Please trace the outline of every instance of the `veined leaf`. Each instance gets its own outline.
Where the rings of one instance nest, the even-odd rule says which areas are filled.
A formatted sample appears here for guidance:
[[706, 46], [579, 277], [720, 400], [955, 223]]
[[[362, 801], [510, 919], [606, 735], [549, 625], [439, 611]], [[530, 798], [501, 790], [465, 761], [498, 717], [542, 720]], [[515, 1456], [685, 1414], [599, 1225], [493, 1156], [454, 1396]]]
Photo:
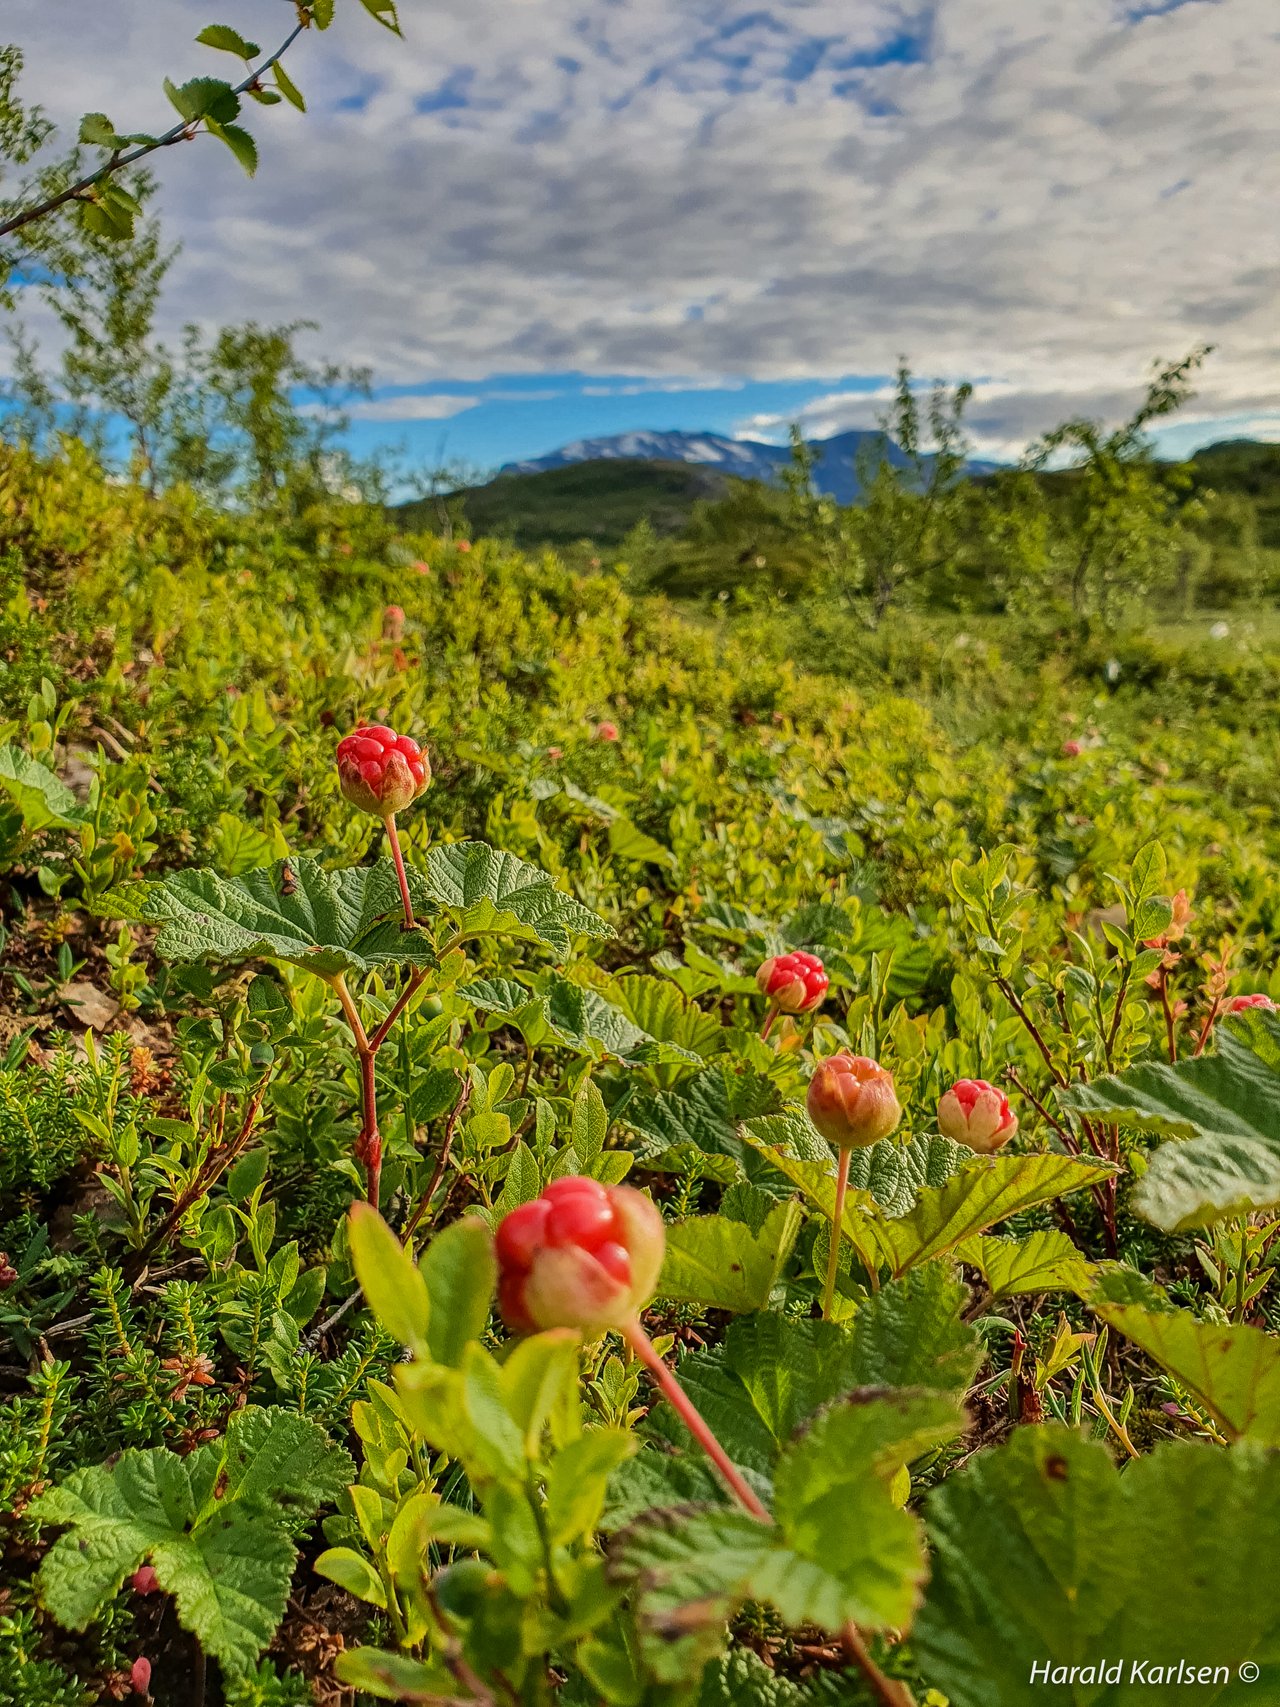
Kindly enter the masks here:
[[1059, 1099], [1068, 1107], [1139, 1130], [1186, 1141], [1164, 1144], [1155, 1151], [1130, 1197], [1134, 1210], [1165, 1232], [1183, 1231], [1280, 1205], [1280, 1072], [1276, 1065], [1280, 1042], [1280, 1021], [1268, 1014], [1250, 1013], [1218, 1028], [1216, 1053], [1171, 1065], [1146, 1062], [1121, 1075], [1063, 1091]]
[[[177, 872], [145, 887], [129, 916], [161, 926], [155, 950], [164, 960], [234, 962], [263, 957], [292, 964], [323, 977], [367, 971], [380, 964], [434, 963], [436, 953], [424, 931], [405, 931], [397, 918], [401, 902], [394, 867], [389, 859], [368, 867], [327, 871], [309, 856], [302, 856], [229, 879], [207, 869]], [[133, 894], [117, 892], [112, 906], [128, 907]]]
[[952, 1252], [953, 1257], [979, 1270], [995, 1298], [1066, 1289], [1084, 1298], [1092, 1285], [1097, 1266], [1087, 1261], [1066, 1234], [1054, 1228], [1036, 1232], [1019, 1241], [992, 1235], [980, 1235], [962, 1241]]
[[524, 1036], [536, 1045], [549, 1037], [596, 1060], [608, 1055], [627, 1062], [662, 1064], [700, 1064], [701, 1058], [687, 1049], [652, 1037], [597, 991], [555, 974], [542, 980], [538, 991], [532, 991], [510, 979], [481, 981], [460, 990], [458, 994], [482, 1010], [509, 1014]]
[[149, 1558], [161, 1586], [174, 1596], [179, 1620], [232, 1674], [249, 1669], [270, 1640], [282, 1617], [296, 1556], [289, 1532], [310, 1519], [321, 1504], [334, 1499], [355, 1473], [349, 1455], [330, 1442], [316, 1423], [290, 1412], [249, 1408], [232, 1414], [225, 1439], [181, 1458], [164, 1448], [125, 1451], [113, 1465], [81, 1469], [33, 1503], [29, 1511], [43, 1523], [68, 1526], [46, 1556], [37, 1579], [41, 1601], [60, 1623], [83, 1631], [119, 1591], [126, 1577]]
[[14, 801], [27, 831], [37, 833], [47, 828], [74, 829], [83, 818], [83, 811], [71, 790], [47, 767], [20, 749], [10, 744], [1, 744], [0, 749], [0, 789]]
[[557, 888], [547, 871], [479, 841], [436, 845], [428, 852], [423, 867], [415, 872], [430, 900], [450, 914], [461, 935], [499, 934], [536, 941], [567, 957], [575, 935], [601, 939], [613, 936], [612, 928], [572, 897]]
[[[956, 1707], [1025, 1707], [1037, 1692], [1068, 1707], [1131, 1707], [1205, 1699], [1227, 1707], [1280, 1697], [1280, 1608], [1269, 1571], [1257, 1567], [1280, 1547], [1280, 1458], [1245, 1444], [1227, 1451], [1193, 1442], [1164, 1443], [1119, 1474], [1105, 1448], [1056, 1425], [1017, 1429], [1006, 1446], [977, 1455], [929, 1495], [926, 1508], [933, 1558], [932, 1581], [912, 1639], [924, 1675]], [[1188, 1668], [1227, 1666], [1231, 1681], [1210, 1687], [1179, 1685], [1175, 1674], [1180, 1660]], [[1245, 1660], [1260, 1668], [1251, 1679], [1236, 1679]], [[1033, 1667], [1047, 1667], [1043, 1688], [1032, 1687]], [[1119, 1667], [1114, 1677], [1098, 1677], [1098, 1664]], [[1134, 1662], [1147, 1668], [1135, 1681]]]
[[726, 1622], [746, 1598], [766, 1601], [792, 1626], [815, 1624], [835, 1632], [851, 1619], [871, 1629], [909, 1624], [927, 1571], [919, 1522], [894, 1504], [888, 1486], [895, 1470], [927, 1445], [952, 1437], [964, 1424], [954, 1402], [934, 1393], [863, 1393], [829, 1412], [783, 1453], [777, 1472], [776, 1524], [768, 1527], [737, 1511], [720, 1508], [650, 1512], [616, 1535], [609, 1549], [609, 1577], [631, 1591], [643, 1657], [657, 1679], [674, 1682], [692, 1675], [723, 1648]]
[[366, 1202], [352, 1203], [348, 1220], [349, 1247], [356, 1274], [367, 1303], [382, 1327], [395, 1339], [421, 1356], [427, 1356], [430, 1310], [427, 1284], [423, 1275], [380, 1214]]
[[[637, 1094], [628, 1102], [623, 1119], [641, 1140], [637, 1147], [643, 1160], [656, 1159], [673, 1150], [695, 1162], [698, 1155], [726, 1158], [740, 1165], [750, 1152], [739, 1132], [740, 1123], [777, 1105], [777, 1091], [768, 1079], [751, 1072], [735, 1072], [718, 1059], [696, 1073], [676, 1090]], [[727, 1166], [723, 1177], [732, 1180], [737, 1167]]]
[[800, 1229], [803, 1215], [798, 1205], [785, 1202], [772, 1209], [758, 1233], [745, 1224], [717, 1215], [693, 1218], [668, 1226], [666, 1254], [658, 1286], [660, 1296], [743, 1313], [763, 1309], [782, 1272]]
[[[941, 1186], [971, 1160], [971, 1151], [937, 1134], [911, 1137], [906, 1143], [894, 1138], [851, 1152], [849, 1182], [851, 1190], [867, 1192], [887, 1214], [896, 1218], [909, 1212], [924, 1188]], [[834, 1176], [835, 1162], [831, 1148], [814, 1128], [802, 1104], [789, 1104], [781, 1113], [747, 1121], [744, 1129], [747, 1136], [760, 1145], [777, 1148], [802, 1160], [819, 1163]]]
[[1048, 1153], [977, 1158], [943, 1186], [923, 1191], [911, 1213], [897, 1220], [878, 1219], [870, 1225], [883, 1257], [895, 1274], [939, 1255], [954, 1253], [959, 1245], [997, 1223], [1027, 1209], [1111, 1177], [1114, 1171], [1110, 1164]]
[[419, 1267], [430, 1302], [427, 1341], [430, 1357], [437, 1363], [460, 1367], [467, 1343], [481, 1338], [487, 1325], [497, 1280], [497, 1264], [490, 1230], [475, 1216], [465, 1216], [434, 1236], [423, 1253]]
[[1096, 1315], [1135, 1344], [1178, 1381], [1210, 1412], [1223, 1433], [1232, 1440], [1248, 1439], [1269, 1447], [1280, 1447], [1280, 1345], [1272, 1335], [1251, 1326], [1203, 1322], [1181, 1309], [1153, 1311], [1134, 1303], [1108, 1301], [1108, 1277], [1103, 1277], [1089, 1301]]
[[200, 44], [231, 53], [246, 61], [256, 58], [261, 51], [259, 45], [245, 39], [229, 26], [218, 24], [207, 26], [195, 39]]

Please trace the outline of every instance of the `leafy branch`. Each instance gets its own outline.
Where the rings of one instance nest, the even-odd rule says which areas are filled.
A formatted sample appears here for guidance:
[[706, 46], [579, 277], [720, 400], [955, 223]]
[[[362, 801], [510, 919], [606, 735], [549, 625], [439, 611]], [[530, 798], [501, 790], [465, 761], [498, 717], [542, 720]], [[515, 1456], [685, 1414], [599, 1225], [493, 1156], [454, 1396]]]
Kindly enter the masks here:
[[[87, 224], [101, 235], [121, 239], [131, 238], [142, 209], [138, 199], [113, 179], [159, 150], [208, 133], [226, 144], [250, 176], [257, 170], [258, 150], [253, 137], [238, 121], [245, 95], [266, 106], [285, 100], [301, 111], [306, 101], [280, 62], [302, 33], [313, 26], [323, 31], [332, 22], [335, 0], [295, 0], [297, 22], [277, 49], [255, 65], [262, 50], [226, 25], [210, 25], [196, 37], [201, 44], [236, 55], [249, 67], [245, 76], [234, 85], [220, 78], [195, 78], [179, 86], [165, 79], [165, 93], [180, 115], [179, 121], [161, 134], [119, 134], [104, 113], [89, 113], [80, 121], [79, 142], [107, 150], [107, 157], [95, 170], [0, 219], [0, 238], [15, 234], [72, 203], [81, 204]], [[366, 10], [393, 33], [400, 33], [395, 0], [360, 0]], [[270, 73], [273, 87], [263, 82]]]

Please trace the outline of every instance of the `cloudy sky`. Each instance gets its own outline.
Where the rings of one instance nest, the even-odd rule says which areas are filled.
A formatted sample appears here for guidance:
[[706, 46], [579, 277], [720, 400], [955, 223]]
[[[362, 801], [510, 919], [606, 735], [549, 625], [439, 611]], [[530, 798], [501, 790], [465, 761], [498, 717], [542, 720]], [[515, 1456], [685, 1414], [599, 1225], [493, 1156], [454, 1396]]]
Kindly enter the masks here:
[[[361, 443], [401, 441], [429, 460], [440, 446], [484, 466], [625, 427], [690, 427], [777, 438], [798, 417], [815, 436], [870, 421], [899, 352], [923, 375], [976, 381], [975, 439], [998, 456], [1069, 413], [1116, 417], [1133, 403], [1153, 360], [1217, 346], [1177, 446], [1237, 433], [1280, 438], [1280, 9], [1274, 0], [737, 0], [400, 0], [404, 40], [379, 29], [354, 0], [340, 0], [334, 28], [301, 40], [288, 62], [311, 111], [250, 109], [263, 163], [253, 183], [209, 140], [171, 151], [160, 164], [164, 218], [184, 245], [166, 310], [172, 322], [313, 318], [324, 328], [312, 350], [373, 366], [379, 388], [358, 426]], [[104, 109], [123, 130], [167, 123], [160, 80], [235, 68], [191, 39], [214, 18], [272, 46], [290, 22], [285, 0], [4, 0], [0, 31], [27, 51], [26, 92], [70, 125], [84, 109]]]

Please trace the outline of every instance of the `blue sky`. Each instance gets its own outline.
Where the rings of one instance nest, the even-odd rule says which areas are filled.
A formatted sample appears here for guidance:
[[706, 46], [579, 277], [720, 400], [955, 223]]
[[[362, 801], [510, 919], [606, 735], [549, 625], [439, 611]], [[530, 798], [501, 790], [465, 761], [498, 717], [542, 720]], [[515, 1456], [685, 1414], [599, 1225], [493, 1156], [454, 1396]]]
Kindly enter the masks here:
[[[486, 468], [578, 438], [640, 427], [689, 427], [778, 439], [797, 415], [814, 437], [874, 422], [899, 354], [922, 376], [979, 382], [970, 422], [981, 453], [1004, 457], [1070, 414], [1117, 421], [1133, 407], [1153, 362], [1213, 343], [1199, 396], [1171, 444], [1182, 450], [1228, 432], [1280, 436], [1280, 326], [1273, 306], [1280, 267], [1280, 21], [1273, 0], [631, 0], [401, 0], [404, 40], [378, 29], [354, 0], [340, 0], [334, 29], [300, 41], [289, 62], [310, 109], [252, 112], [263, 164], [251, 184], [215, 144], [173, 150], [160, 164], [162, 214], [184, 248], [164, 310], [170, 336], [183, 322], [316, 320], [309, 353], [371, 366], [378, 389], [352, 429], [359, 448], [403, 444], [422, 462], [445, 453]], [[76, 33], [66, 31], [69, 0], [6, 0], [4, 27], [28, 52], [28, 88], [64, 126], [97, 109], [131, 130], [163, 118], [160, 79], [230, 68], [192, 41], [211, 14], [262, 40], [264, 0], [75, 0]]]

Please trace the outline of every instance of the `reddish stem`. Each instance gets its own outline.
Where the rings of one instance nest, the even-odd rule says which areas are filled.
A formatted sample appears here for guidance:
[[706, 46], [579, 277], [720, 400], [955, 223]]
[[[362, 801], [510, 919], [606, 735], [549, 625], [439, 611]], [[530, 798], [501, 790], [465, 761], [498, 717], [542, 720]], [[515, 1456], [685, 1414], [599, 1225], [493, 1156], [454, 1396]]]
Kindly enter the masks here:
[[849, 1178], [852, 1150], [846, 1149], [840, 1152], [833, 1220], [831, 1231], [830, 1248], [822, 1311], [823, 1320], [830, 1320], [838, 1276], [839, 1254], [844, 1209]]
[[770, 1004], [761, 1032], [761, 1041], [767, 1041], [775, 1022], [779, 1016], [780, 1010], [776, 1005]]
[[769, 1512], [747, 1484], [681, 1386], [675, 1374], [658, 1354], [637, 1316], [622, 1331], [624, 1339], [654, 1378], [666, 1398], [691, 1434], [712, 1461], [727, 1486], [745, 1510], [759, 1521], [768, 1524], [773, 1521]]
[[405, 865], [401, 848], [394, 814], [388, 814], [384, 821], [384, 825], [390, 845], [399, 885], [404, 915], [404, 928], [413, 929], [415, 925], [414, 909], [410, 896]]
[[380, 1179], [382, 1156], [382, 1143], [377, 1120], [375, 1071], [376, 1047], [367, 1036], [358, 1010], [342, 975], [338, 974], [331, 981], [340, 1001], [356, 1046], [361, 1082], [362, 1124], [355, 1148], [356, 1156], [366, 1167], [368, 1201], [376, 1210], [380, 1201]]

